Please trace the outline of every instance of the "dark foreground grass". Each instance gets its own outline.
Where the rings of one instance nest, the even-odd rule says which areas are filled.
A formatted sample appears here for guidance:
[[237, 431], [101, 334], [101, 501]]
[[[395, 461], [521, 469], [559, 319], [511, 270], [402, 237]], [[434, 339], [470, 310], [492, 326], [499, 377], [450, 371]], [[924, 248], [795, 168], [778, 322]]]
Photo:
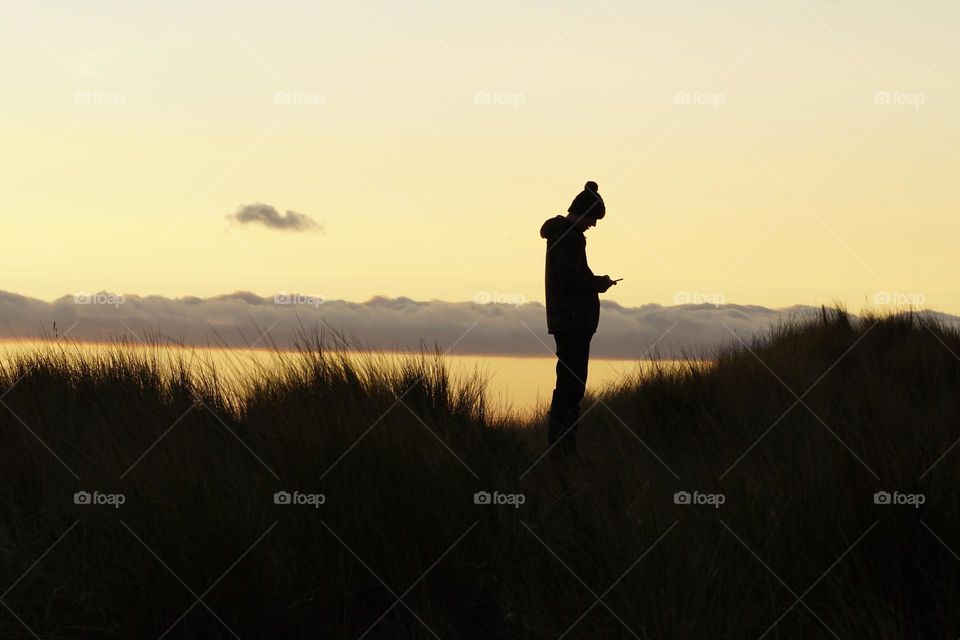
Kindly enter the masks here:
[[[788, 322], [757, 341], [724, 349], [710, 365], [694, 363], [631, 380], [585, 400], [579, 463], [544, 457], [544, 425], [488, 416], [481, 379], [453, 381], [437, 354], [412, 357], [396, 367], [373, 358], [361, 366], [325, 349], [319, 338], [278, 369], [261, 371], [242, 399], [228, 394], [217, 379], [197, 377], [186, 361], [171, 370], [122, 346], [79, 360], [58, 349], [13, 360], [0, 377], [0, 638], [477, 638], [879, 639], [956, 638], [960, 633], [960, 516], [958, 512], [960, 412], [960, 334], [919, 315], [851, 317], [835, 309], [814, 320]], [[523, 505], [474, 504], [480, 491], [522, 495]], [[98, 498], [120, 493], [124, 504], [74, 504], [76, 491]], [[322, 493], [324, 504], [276, 504], [275, 493], [286, 491], [295, 500]], [[681, 491], [722, 505], [675, 503]], [[924, 504], [875, 504], [879, 490], [900, 499]]]

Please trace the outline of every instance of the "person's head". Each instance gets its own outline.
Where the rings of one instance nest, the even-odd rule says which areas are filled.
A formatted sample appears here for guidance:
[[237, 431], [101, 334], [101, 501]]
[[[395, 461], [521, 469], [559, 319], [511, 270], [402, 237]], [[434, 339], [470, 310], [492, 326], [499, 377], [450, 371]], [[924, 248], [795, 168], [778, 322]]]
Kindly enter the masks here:
[[582, 232], [596, 225], [597, 221], [605, 216], [605, 205], [599, 193], [597, 182], [589, 181], [584, 185], [584, 190], [576, 196], [568, 209], [567, 217], [578, 230]]
[[569, 212], [566, 217], [571, 221], [573, 225], [578, 231], [583, 232], [596, 225], [597, 219], [587, 215], [577, 215]]

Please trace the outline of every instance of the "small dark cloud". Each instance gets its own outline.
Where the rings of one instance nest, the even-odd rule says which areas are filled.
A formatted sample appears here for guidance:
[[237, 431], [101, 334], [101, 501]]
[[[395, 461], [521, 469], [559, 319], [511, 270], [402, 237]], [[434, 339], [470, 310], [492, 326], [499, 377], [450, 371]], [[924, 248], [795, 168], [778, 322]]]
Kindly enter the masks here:
[[293, 231], [318, 231], [322, 233], [324, 230], [323, 226], [314, 221], [310, 216], [290, 210], [285, 211], [285, 215], [281, 215], [275, 207], [264, 203], [256, 202], [256, 203], [240, 206], [235, 213], [229, 214], [226, 218], [234, 220], [240, 224], [260, 224], [268, 228]]

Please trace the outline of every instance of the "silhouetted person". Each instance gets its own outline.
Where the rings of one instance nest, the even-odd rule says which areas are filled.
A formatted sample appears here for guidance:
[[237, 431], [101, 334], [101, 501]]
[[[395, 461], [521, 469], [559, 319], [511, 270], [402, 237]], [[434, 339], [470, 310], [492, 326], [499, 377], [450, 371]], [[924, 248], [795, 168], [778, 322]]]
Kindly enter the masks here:
[[549, 412], [548, 438], [550, 445], [566, 453], [576, 453], [576, 425], [580, 415], [580, 402], [584, 395], [588, 370], [589, 344], [598, 326], [600, 307], [598, 294], [606, 291], [616, 283], [606, 275], [595, 276], [587, 264], [584, 232], [605, 216], [605, 205], [595, 182], [589, 181], [572, 202], [566, 216], [558, 215], [544, 222], [539, 233], [547, 241], [545, 276], [547, 332], [554, 336], [558, 360], [556, 368], [557, 379]]

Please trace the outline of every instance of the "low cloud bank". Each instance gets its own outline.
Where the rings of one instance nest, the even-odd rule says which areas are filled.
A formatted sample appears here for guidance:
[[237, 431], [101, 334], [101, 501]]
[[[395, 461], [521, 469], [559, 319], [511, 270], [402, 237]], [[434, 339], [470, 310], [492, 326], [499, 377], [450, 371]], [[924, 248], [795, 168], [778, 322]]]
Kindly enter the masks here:
[[[191, 345], [250, 346], [292, 348], [299, 330], [339, 332], [356, 344], [372, 348], [390, 350], [419, 349], [421, 344], [454, 354], [553, 356], [554, 342], [545, 327], [545, 308], [541, 303], [505, 304], [481, 304], [473, 302], [417, 301], [404, 297], [391, 298], [378, 296], [362, 303], [291, 294], [262, 297], [246, 291], [206, 298], [121, 295], [106, 293], [71, 295], [49, 302], [0, 290], [0, 339], [35, 339], [54, 332], [78, 340], [146, 339], [157, 336]], [[591, 357], [633, 359], [651, 356], [709, 355], [715, 347], [765, 331], [779, 322], [817, 313], [820, 308], [800, 305], [777, 309], [751, 305], [709, 304], [624, 306], [603, 300], [600, 327], [591, 344]]]

